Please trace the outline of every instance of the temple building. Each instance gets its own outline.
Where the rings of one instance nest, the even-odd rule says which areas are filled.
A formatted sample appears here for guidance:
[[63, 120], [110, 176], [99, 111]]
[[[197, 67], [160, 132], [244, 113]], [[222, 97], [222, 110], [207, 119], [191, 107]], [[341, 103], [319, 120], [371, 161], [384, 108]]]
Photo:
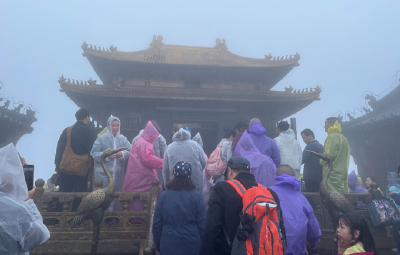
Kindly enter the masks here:
[[260, 59], [239, 56], [230, 52], [224, 40], [217, 39], [215, 47], [203, 47], [168, 45], [164, 44], [162, 36], [154, 36], [149, 48], [140, 51], [128, 52], [119, 51], [116, 47], [103, 48], [82, 43], [83, 55], [87, 58], [103, 84], [97, 84], [96, 80], [81, 81], [60, 77], [61, 90], [79, 106], [89, 110], [97, 127], [105, 126], [110, 113], [121, 118], [121, 133], [131, 140], [148, 121], [153, 119], [157, 121], [167, 142], [171, 142], [172, 128], [174, 124], [184, 124], [189, 127], [193, 135], [200, 132], [204, 140], [205, 152], [210, 153], [222, 137], [223, 127], [232, 127], [238, 120], [247, 121], [254, 117], [260, 118], [267, 130], [268, 135], [275, 136], [276, 122], [293, 114], [319, 99], [321, 91], [320, 87], [295, 90], [290, 86], [283, 91], [270, 90], [295, 67], [299, 65], [299, 54], [282, 57], [274, 57], [270, 54]]
[[24, 110], [24, 104], [19, 104], [15, 107], [13, 103], [11, 103], [12, 98], [6, 98], [2, 95], [0, 95], [0, 101], [3, 105], [0, 108], [0, 148], [4, 147], [10, 143], [16, 145], [20, 138], [26, 134], [32, 133], [33, 129], [31, 126], [33, 122], [36, 122], [35, 112], [30, 108]]
[[383, 191], [384, 191], [387, 185], [387, 172], [396, 172], [400, 164], [400, 137], [399, 133], [400, 127], [400, 84], [395, 89], [385, 96], [378, 100], [372, 95], [366, 95], [366, 99], [371, 109], [363, 108], [365, 114], [361, 117], [355, 118], [348, 114], [350, 120], [342, 123], [343, 134], [347, 137], [350, 147], [350, 151], [358, 170], [359, 175], [364, 179], [369, 176], [374, 177]]

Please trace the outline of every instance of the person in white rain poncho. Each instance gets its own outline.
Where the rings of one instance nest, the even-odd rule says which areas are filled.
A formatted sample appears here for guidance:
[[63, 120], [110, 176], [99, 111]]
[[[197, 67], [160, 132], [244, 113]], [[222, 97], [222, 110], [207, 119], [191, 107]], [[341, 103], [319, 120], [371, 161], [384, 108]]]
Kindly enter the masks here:
[[32, 250], [50, 238], [50, 233], [47, 228], [43, 223], [42, 217], [32, 199], [35, 189], [28, 192], [20, 159], [14, 144], [10, 144], [0, 150], [0, 254], [15, 255], [28, 255], [30, 250]]
[[[159, 157], [159, 158], [163, 159], [166, 147], [167, 147], [166, 139], [161, 135], [161, 129], [155, 120], [150, 120], [159, 133], [160, 133], [156, 140], [152, 143], [154, 148], [155, 156]], [[160, 184], [163, 190], [165, 189], [164, 186], [162, 174], [162, 169], [158, 169], [157, 172], [158, 177], [160, 182]], [[133, 139], [132, 143], [132, 147], [137, 139], [143, 134], [144, 129], [142, 129], [137, 136]]]
[[173, 169], [176, 164], [181, 161], [184, 161], [188, 163], [192, 166], [192, 172], [191, 177], [192, 181], [195, 186], [197, 191], [201, 194], [203, 193], [203, 170], [205, 166], [207, 161], [206, 156], [201, 146], [196, 142], [191, 140], [191, 136], [190, 132], [181, 128], [177, 131], [174, 130], [175, 133], [172, 138], [173, 142], [167, 148], [164, 155], [163, 166], [163, 173], [164, 185], [170, 182], [173, 178]]
[[[120, 119], [114, 116], [110, 116], [108, 120], [107, 127], [107, 133], [104, 134], [98, 137], [94, 144], [90, 153], [94, 160], [94, 166], [95, 180], [103, 180], [103, 189], [108, 183], [107, 178], [105, 174], [101, 165], [101, 156], [105, 150], [109, 148], [113, 150], [118, 148], [125, 147], [129, 147], [127, 150], [121, 151], [105, 159], [105, 163], [111, 174], [114, 180], [115, 186], [115, 191], [122, 191], [125, 173], [126, 163], [129, 157], [131, 146], [130, 142], [128, 141], [126, 137], [120, 134]], [[112, 203], [108, 210], [115, 211], [119, 210], [119, 204], [116, 198]]]
[[277, 129], [279, 136], [274, 139], [277, 144], [278, 148], [280, 152], [281, 160], [281, 165], [284, 164], [288, 165], [293, 168], [295, 173], [295, 177], [300, 181], [300, 170], [302, 162], [302, 150], [301, 146], [297, 140], [295, 139], [295, 135], [294, 130], [290, 129], [290, 125], [286, 121], [282, 121], [278, 123]]

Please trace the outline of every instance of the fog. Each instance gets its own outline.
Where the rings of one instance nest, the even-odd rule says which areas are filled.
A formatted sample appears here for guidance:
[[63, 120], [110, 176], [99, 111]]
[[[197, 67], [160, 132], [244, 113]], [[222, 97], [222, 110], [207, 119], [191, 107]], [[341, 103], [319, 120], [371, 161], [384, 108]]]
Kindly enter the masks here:
[[[400, 35], [399, 31], [400, 17], [400, 1], [371, 2], [367, 1], [173, 1], [1, 1], [0, 6], [0, 80], [4, 86], [0, 91], [4, 95], [34, 106], [38, 111], [33, 133], [23, 136], [17, 144], [17, 149], [27, 162], [35, 165], [35, 178], [49, 178], [54, 170], [54, 156], [58, 139], [63, 129], [75, 122], [74, 114], [78, 108], [60, 89], [58, 79], [62, 74], [70, 79], [87, 80], [90, 76], [102, 83], [82, 53], [81, 45], [85, 41], [102, 47], [117, 46], [119, 51], [135, 51], [147, 48], [154, 35], [163, 35], [165, 44], [213, 47], [217, 38], [225, 38], [228, 50], [243, 57], [263, 58], [270, 53], [274, 56], [283, 56], [300, 53], [300, 66], [296, 67], [272, 89], [281, 91], [290, 85], [295, 89], [311, 88], [318, 85], [322, 88], [321, 99], [293, 115], [297, 120], [298, 133], [305, 128], [312, 129], [322, 144], [327, 136], [323, 127], [325, 118], [341, 112], [352, 111], [366, 104], [362, 94], [367, 90], [382, 96], [390, 92], [390, 87], [396, 80], [396, 73], [400, 68]], [[349, 170], [357, 169], [352, 161]], [[357, 111], [355, 117], [361, 114]]]

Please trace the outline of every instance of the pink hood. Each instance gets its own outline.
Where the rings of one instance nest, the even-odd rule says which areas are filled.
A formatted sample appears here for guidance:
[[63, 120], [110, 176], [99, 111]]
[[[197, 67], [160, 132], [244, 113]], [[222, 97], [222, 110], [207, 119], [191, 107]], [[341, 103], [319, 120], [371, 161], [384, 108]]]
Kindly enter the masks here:
[[153, 122], [149, 121], [148, 122], [143, 132], [142, 137], [147, 141], [150, 143], [152, 143], [156, 140], [159, 135], [159, 133], [152, 123]]

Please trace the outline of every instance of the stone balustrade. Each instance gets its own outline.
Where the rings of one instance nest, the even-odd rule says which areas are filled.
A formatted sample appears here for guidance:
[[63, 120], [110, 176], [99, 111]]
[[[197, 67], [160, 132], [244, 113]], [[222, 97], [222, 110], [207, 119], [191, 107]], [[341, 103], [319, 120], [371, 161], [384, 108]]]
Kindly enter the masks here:
[[[121, 203], [122, 211], [106, 211], [101, 227], [99, 245], [99, 254], [155, 254], [154, 243], [151, 231], [154, 212], [159, 192], [159, 181], [153, 181], [151, 190], [146, 192], [115, 192], [115, 196]], [[30, 254], [44, 254], [48, 255], [57, 254], [90, 254], [93, 226], [91, 221], [87, 221], [73, 229], [68, 222], [76, 213], [71, 211], [73, 201], [87, 195], [88, 193], [43, 192], [44, 181], [40, 179], [35, 182], [36, 188], [34, 200], [43, 217], [44, 222], [51, 232], [51, 239], [35, 250]], [[323, 235], [319, 247], [319, 254], [331, 254], [333, 239], [335, 235], [329, 213], [323, 204], [319, 193], [310, 193], [302, 192], [314, 209], [314, 213], [319, 223]], [[361, 200], [366, 205], [373, 199], [368, 193], [351, 193], [344, 196], [356, 207], [357, 212], [366, 219], [375, 240], [376, 246], [382, 251], [387, 251], [395, 247], [393, 237], [388, 237], [385, 227], [375, 227], [365, 207], [359, 206]], [[129, 204], [135, 197], [145, 202], [144, 211], [128, 211]], [[94, 185], [96, 189], [103, 187], [101, 181], [96, 181]], [[57, 202], [63, 203], [61, 212], [56, 211]]]
[[[99, 254], [154, 254], [154, 243], [151, 230], [155, 208], [159, 193], [159, 181], [153, 181], [151, 190], [142, 192], [115, 192], [114, 196], [121, 202], [122, 211], [106, 211], [101, 226], [98, 250]], [[44, 192], [43, 187], [45, 183], [41, 178], [35, 182], [36, 189], [34, 201], [42, 215], [45, 224], [51, 232], [51, 239], [30, 253], [33, 254], [90, 254], [93, 226], [91, 219], [82, 224], [72, 228], [68, 221], [75, 216], [75, 212], [71, 212], [73, 200], [85, 197], [90, 192], [78, 193], [50, 192]], [[144, 202], [144, 211], [128, 211], [129, 204], [134, 198], [138, 198]], [[57, 203], [63, 203], [61, 212], [55, 210]], [[95, 182], [95, 189], [102, 186], [102, 182]]]

